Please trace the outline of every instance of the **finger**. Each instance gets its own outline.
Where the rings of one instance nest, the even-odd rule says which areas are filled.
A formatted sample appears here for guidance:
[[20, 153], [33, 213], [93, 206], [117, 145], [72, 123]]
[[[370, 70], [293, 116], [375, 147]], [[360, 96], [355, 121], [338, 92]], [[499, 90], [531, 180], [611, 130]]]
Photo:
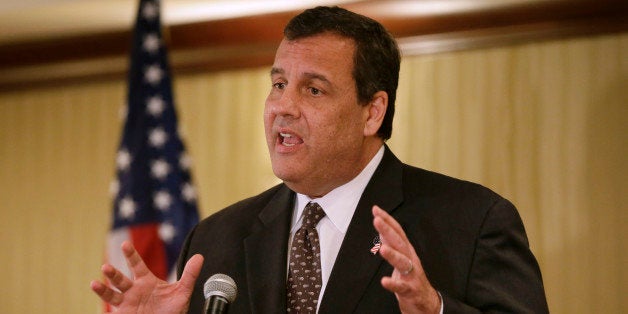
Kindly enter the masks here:
[[382, 287], [383, 287], [387, 290], [397, 294], [401, 296], [405, 296], [406, 295], [412, 291], [411, 286], [406, 281], [402, 281], [396, 280], [390, 277], [382, 277], [381, 282], [380, 280]]
[[139, 254], [135, 249], [132, 244], [128, 241], [124, 241], [121, 247], [126, 260], [128, 266], [135, 278], [141, 277], [151, 273]]
[[409, 242], [405, 236], [405, 234], [400, 234], [389, 222], [385, 220], [380, 216], [376, 216], [373, 221], [373, 224], [378, 233], [379, 233], [382, 244], [390, 246], [397, 250], [405, 252], [409, 251], [408, 248]]
[[390, 263], [393, 267], [401, 272], [410, 268], [408, 260], [413, 252], [414, 251], [407, 248], [412, 245], [408, 241], [406, 237], [401, 237], [398, 230], [389, 222], [391, 221], [382, 215], [384, 214], [391, 218], [392, 218], [377, 206], [373, 206], [373, 213], [375, 217], [373, 223], [380, 236], [382, 243], [379, 254]]
[[102, 301], [103, 301], [114, 306], [118, 306], [121, 302], [123, 297], [121, 293], [115, 291], [107, 286], [101, 282], [97, 281], [92, 281], [90, 284], [91, 289], [100, 297]]
[[120, 271], [111, 265], [110, 264], [106, 264], [101, 267], [102, 272], [111, 284], [115, 287], [122, 292], [124, 292], [131, 288], [133, 282], [126, 276]]
[[394, 293], [398, 299], [400, 308], [402, 312], [416, 311], [418, 306], [425, 310], [421, 312], [428, 312], [435, 313], [440, 307], [441, 309], [442, 300], [439, 294], [430, 284], [426, 278], [422, 278], [417, 281], [402, 281], [396, 280], [390, 277], [383, 277], [380, 282], [385, 289]]
[[380, 254], [399, 274], [404, 276], [412, 274], [416, 267], [411, 256], [407, 256], [403, 253], [402, 253], [387, 245], [383, 245], [380, 249]]
[[386, 224], [390, 226], [390, 228], [404, 240], [407, 241], [407, 238], [403, 229], [399, 223], [390, 215], [385, 211], [375, 204], [373, 207], [373, 213], [374, 217], [380, 217]]
[[199, 254], [196, 254], [189, 259], [186, 264], [182, 273], [179, 283], [180, 288], [187, 292], [191, 294], [195, 283], [200, 273], [201, 268], [204, 260], [203, 256]]

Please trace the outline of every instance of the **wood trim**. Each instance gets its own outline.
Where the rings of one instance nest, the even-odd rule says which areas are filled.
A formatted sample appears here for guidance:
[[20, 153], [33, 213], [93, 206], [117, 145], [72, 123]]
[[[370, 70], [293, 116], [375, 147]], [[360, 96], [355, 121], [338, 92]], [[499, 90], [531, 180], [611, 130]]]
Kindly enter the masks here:
[[[413, 4], [417, 1], [387, 1], [379, 0], [358, 2], [346, 5], [348, 9], [370, 16], [379, 21], [398, 39], [405, 55], [422, 54], [491, 47], [575, 36], [588, 36], [628, 31], [628, 2], [617, 0], [578, 0], [520, 1], [513, 4], [478, 10], [442, 12], [435, 14], [400, 12], [393, 9]], [[132, 33], [128, 30], [25, 42], [0, 46], [0, 91], [41, 85], [60, 84], [76, 81], [123, 78], [126, 71], [128, 52]], [[164, 28], [171, 58], [171, 66], [175, 73], [204, 72], [271, 65], [276, 46], [281, 39], [283, 26], [298, 12], [277, 13], [223, 20], [168, 26]], [[487, 3], [493, 0], [473, 0], [477, 3]]]

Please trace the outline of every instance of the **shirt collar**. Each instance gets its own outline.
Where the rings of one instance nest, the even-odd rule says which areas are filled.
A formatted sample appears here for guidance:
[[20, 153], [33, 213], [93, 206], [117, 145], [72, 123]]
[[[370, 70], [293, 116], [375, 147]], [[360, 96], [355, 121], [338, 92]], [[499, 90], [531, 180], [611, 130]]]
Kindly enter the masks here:
[[367, 165], [355, 178], [343, 185], [336, 188], [328, 193], [323, 197], [312, 199], [306, 195], [297, 193], [297, 200], [295, 206], [296, 213], [293, 217], [292, 226], [292, 233], [300, 227], [302, 215], [305, 207], [309, 202], [316, 202], [322, 207], [328, 217], [337, 229], [344, 234], [348, 228], [350, 222], [363, 192], [382, 159], [384, 152], [383, 144], [375, 155]]

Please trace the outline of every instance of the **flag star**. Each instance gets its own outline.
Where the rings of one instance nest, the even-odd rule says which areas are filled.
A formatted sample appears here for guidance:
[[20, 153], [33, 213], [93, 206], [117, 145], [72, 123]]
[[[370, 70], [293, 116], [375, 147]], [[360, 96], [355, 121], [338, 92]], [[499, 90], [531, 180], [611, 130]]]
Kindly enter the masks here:
[[120, 188], [120, 184], [118, 180], [116, 179], [117, 180], [113, 180], [110, 184], [109, 191], [113, 198], [114, 197], [118, 194]]
[[160, 160], [153, 161], [151, 165], [151, 171], [152, 175], [158, 179], [162, 180], [166, 178], [170, 171], [170, 167], [166, 161], [162, 159], [158, 159]]
[[149, 136], [149, 141], [152, 147], [162, 148], [168, 139], [168, 136], [161, 126], [150, 131]]
[[128, 196], [127, 196], [120, 200], [119, 207], [119, 212], [120, 216], [124, 219], [131, 219], [135, 216], [136, 208], [135, 202]]
[[152, 96], [154, 97], [150, 97], [147, 101], [147, 109], [148, 113], [155, 117], [160, 117], [163, 112], [165, 108], [165, 103], [161, 96]]
[[184, 199], [188, 202], [192, 202], [196, 200], [196, 191], [194, 187], [189, 183], [185, 183], [182, 188], [182, 194]]
[[180, 156], [179, 160], [179, 164], [182, 169], [185, 170], [189, 170], [191, 166], [192, 162], [190, 157], [186, 153], [182, 153]]
[[143, 44], [142, 45], [144, 50], [152, 54], [158, 51], [159, 48], [161, 43], [159, 38], [156, 33], [153, 33], [146, 35], [143, 40]]
[[130, 166], [132, 159], [132, 158], [131, 154], [124, 148], [119, 151], [117, 156], [116, 159], [116, 163], [119, 170], [124, 171], [128, 170]]
[[157, 17], [159, 10], [158, 6], [154, 3], [150, 2], [146, 2], [142, 9], [142, 15], [145, 19], [150, 21]]
[[156, 193], [155, 194], [153, 200], [155, 205], [159, 210], [164, 211], [168, 210], [170, 206], [172, 203], [172, 197], [167, 191], [163, 190]]
[[155, 64], [150, 66], [145, 70], [145, 74], [144, 74], [146, 81], [147, 81], [152, 85], [154, 85], [159, 84], [164, 75], [164, 73], [159, 64]]
[[173, 225], [167, 222], [166, 222], [162, 224], [161, 224], [158, 232], [160, 237], [164, 242], [169, 243], [172, 241], [176, 234], [176, 231]]

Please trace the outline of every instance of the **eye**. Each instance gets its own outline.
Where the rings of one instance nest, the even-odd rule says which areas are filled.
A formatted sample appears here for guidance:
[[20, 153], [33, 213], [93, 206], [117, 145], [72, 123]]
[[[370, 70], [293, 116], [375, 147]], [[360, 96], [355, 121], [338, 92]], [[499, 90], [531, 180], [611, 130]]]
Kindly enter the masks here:
[[323, 94], [322, 93], [322, 91], [316, 88], [312, 87], [310, 87], [309, 90], [311, 94], [315, 96]]
[[273, 88], [281, 90], [285, 89], [286, 84], [282, 82], [278, 82], [273, 84]]

